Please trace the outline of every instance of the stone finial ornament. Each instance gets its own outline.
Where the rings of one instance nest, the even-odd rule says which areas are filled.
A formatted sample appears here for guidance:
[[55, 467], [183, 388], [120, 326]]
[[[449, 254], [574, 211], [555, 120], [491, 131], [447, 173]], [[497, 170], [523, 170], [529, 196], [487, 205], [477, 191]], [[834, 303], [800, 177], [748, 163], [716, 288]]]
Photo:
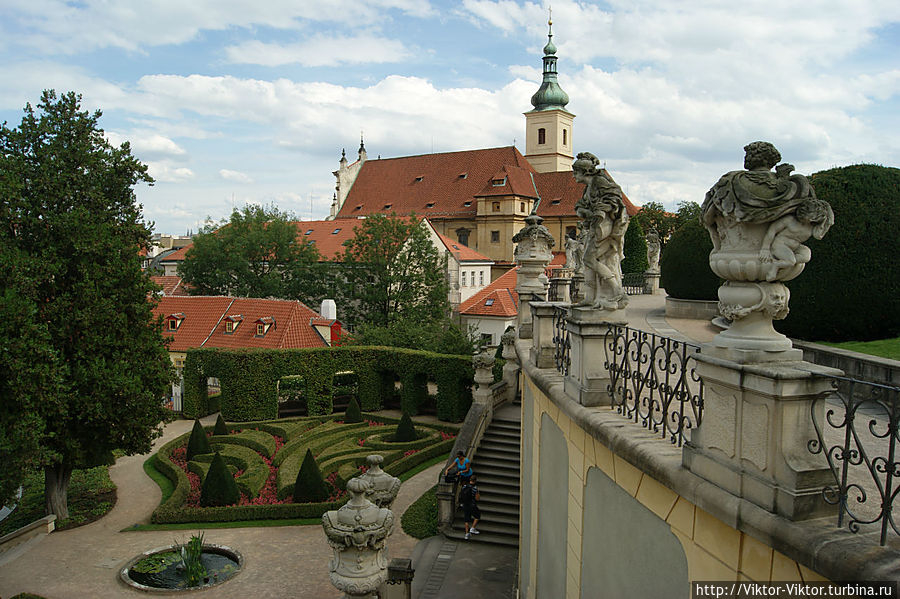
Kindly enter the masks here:
[[401, 482], [399, 478], [391, 476], [382, 469], [381, 465], [384, 461], [384, 457], [376, 454], [366, 456], [367, 468], [367, 472], [356, 477], [371, 485], [366, 495], [375, 505], [381, 508], [390, 508], [393, 502], [396, 498], [401, 486]]
[[811, 237], [822, 239], [835, 221], [830, 205], [818, 199], [807, 178], [799, 174], [791, 174], [795, 167], [789, 164], [778, 164], [782, 156], [770, 142], [756, 141], [745, 146], [744, 170], [728, 172], [707, 192], [701, 211], [701, 218], [714, 244], [708, 260], [712, 271], [726, 281], [719, 289], [719, 312], [733, 321], [732, 327], [715, 337], [714, 344], [721, 347], [779, 352], [791, 349], [791, 341], [772, 328], [772, 319], [783, 319], [788, 313], [789, 290], [783, 284], [799, 275], [812, 254], [803, 243]]
[[338, 510], [327, 511], [322, 518], [322, 524], [329, 544], [333, 550], [333, 557], [329, 564], [330, 580], [335, 587], [345, 593], [345, 597], [376, 597], [377, 588], [386, 580], [388, 561], [385, 549], [385, 541], [392, 531], [394, 517], [390, 509], [378, 507], [365, 497], [371, 485], [357, 477], [346, 483], [351, 499]]
[[628, 303], [628, 298], [622, 285], [621, 264], [624, 248], [623, 239], [629, 220], [621, 188], [599, 166], [599, 160], [592, 154], [584, 152], [578, 154], [572, 167], [575, 180], [586, 185], [582, 198], [575, 203], [576, 214], [581, 220], [581, 227], [584, 235], [581, 262], [584, 271], [585, 285], [584, 299], [578, 305], [609, 311], [624, 309]]

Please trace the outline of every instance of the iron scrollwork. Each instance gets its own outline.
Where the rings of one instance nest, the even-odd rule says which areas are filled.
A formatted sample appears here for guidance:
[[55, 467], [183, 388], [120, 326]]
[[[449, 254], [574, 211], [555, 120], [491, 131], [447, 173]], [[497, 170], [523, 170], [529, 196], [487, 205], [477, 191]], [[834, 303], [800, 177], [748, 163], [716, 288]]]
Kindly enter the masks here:
[[835, 483], [822, 489], [824, 501], [838, 506], [837, 527], [843, 527], [846, 518], [848, 528], [853, 532], [879, 530], [881, 545], [886, 545], [888, 530], [900, 535], [894, 512], [895, 501], [900, 490], [900, 458], [897, 454], [900, 441], [900, 388], [841, 377], [831, 377], [834, 392], [813, 402], [811, 406], [811, 416], [817, 437], [807, 442], [810, 453], [824, 455], [835, 478]]
[[684, 443], [687, 431], [701, 424], [703, 405], [703, 383], [696, 371], [695, 353], [699, 350], [699, 346], [625, 326], [610, 325], [605, 342], [606, 360], [604, 364], [610, 375], [609, 391], [613, 405], [619, 413], [680, 446]]
[[564, 375], [568, 375], [571, 362], [570, 357], [570, 342], [569, 333], [566, 327], [566, 319], [568, 312], [567, 308], [563, 306], [555, 306], [553, 316], [553, 326], [554, 334], [552, 339], [554, 346], [554, 360], [557, 371]]

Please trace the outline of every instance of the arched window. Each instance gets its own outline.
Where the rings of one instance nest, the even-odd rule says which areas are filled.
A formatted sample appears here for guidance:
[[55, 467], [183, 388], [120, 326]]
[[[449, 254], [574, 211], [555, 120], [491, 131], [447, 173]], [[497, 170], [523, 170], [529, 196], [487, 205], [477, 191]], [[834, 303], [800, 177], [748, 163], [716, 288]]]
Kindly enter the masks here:
[[546, 129], [544, 128], [539, 128], [538, 131], [538, 145], [542, 145], [546, 143]]

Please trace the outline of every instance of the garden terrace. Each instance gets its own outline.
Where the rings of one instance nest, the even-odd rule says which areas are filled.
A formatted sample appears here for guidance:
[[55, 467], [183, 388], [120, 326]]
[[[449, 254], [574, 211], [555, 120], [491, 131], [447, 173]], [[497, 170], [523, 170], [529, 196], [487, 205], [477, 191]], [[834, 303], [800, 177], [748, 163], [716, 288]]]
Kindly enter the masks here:
[[[152, 516], [153, 523], [214, 522], [271, 519], [319, 518], [325, 511], [339, 508], [346, 499], [344, 490], [347, 480], [365, 471], [366, 456], [375, 453], [384, 456], [384, 470], [396, 477], [434, 458], [447, 455], [454, 442], [456, 427], [446, 425], [414, 423], [418, 438], [413, 442], [398, 443], [391, 440], [397, 428], [398, 419], [365, 413], [363, 423], [345, 424], [341, 415], [229, 424], [229, 435], [212, 435], [212, 426], [206, 429], [213, 452], [219, 452], [232, 473], [241, 492], [241, 498], [237, 505], [220, 507], [201, 507], [199, 503], [201, 485], [209, 469], [214, 453], [200, 455], [186, 462], [185, 453], [189, 434], [184, 434], [164, 445], [154, 456], [154, 467], [173, 482], [174, 489], [171, 495], [163, 500]], [[328, 501], [317, 503], [292, 503], [294, 485], [306, 450], [311, 450], [331, 492]]]
[[[259, 421], [277, 418], [279, 414], [279, 386], [283, 387], [309, 417], [328, 415], [334, 411], [336, 398], [339, 406], [355, 396], [362, 410], [371, 412], [395, 407], [414, 416], [432, 409], [441, 421], [460, 422], [470, 407], [473, 372], [470, 356], [454, 356], [397, 348], [373, 347], [332, 347], [328, 348], [277, 350], [237, 350], [199, 349], [188, 351], [184, 369], [184, 415], [197, 418], [219, 410], [228, 421]], [[222, 392], [217, 397], [207, 394], [207, 380], [217, 378]], [[434, 383], [436, 395], [429, 395], [428, 382]]]

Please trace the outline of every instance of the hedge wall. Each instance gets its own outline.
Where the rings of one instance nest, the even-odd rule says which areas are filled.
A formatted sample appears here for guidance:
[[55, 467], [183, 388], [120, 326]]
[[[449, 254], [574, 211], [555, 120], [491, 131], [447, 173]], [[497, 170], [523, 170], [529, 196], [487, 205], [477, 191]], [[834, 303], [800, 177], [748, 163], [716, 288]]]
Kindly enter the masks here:
[[[304, 392], [309, 415], [324, 415], [332, 413], [333, 379], [336, 372], [351, 371], [357, 374], [359, 402], [364, 412], [382, 409], [386, 395], [394, 392], [393, 382], [396, 375], [402, 382], [401, 403], [403, 410], [413, 415], [418, 414], [418, 408], [427, 398], [424, 385], [431, 379], [437, 384], [437, 415], [439, 419], [454, 422], [462, 421], [471, 403], [471, 388], [474, 371], [469, 356], [453, 356], [399, 348], [351, 346], [325, 348], [278, 350], [241, 350], [197, 349], [188, 351], [185, 363], [183, 409], [187, 417], [199, 417], [212, 413], [217, 407], [228, 421], [266, 420], [276, 418], [278, 409], [277, 394], [278, 381], [285, 377], [301, 376], [305, 384]], [[207, 396], [207, 377], [215, 377], [220, 381], [221, 393], [215, 400]]]

